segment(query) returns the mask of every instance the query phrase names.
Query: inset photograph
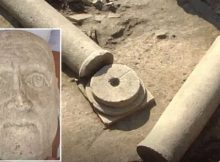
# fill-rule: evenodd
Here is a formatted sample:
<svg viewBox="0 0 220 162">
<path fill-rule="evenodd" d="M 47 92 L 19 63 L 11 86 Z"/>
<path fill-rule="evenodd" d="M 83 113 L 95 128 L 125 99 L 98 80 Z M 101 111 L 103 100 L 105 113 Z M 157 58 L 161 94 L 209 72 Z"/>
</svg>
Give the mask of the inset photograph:
<svg viewBox="0 0 220 162">
<path fill-rule="evenodd" d="M 60 152 L 59 148 L 60 138 L 59 117 L 60 111 L 60 84 L 60 30 L 58 29 L 10 29 L 0 30 L 0 102 L 0 160 L 59 160 L 60 156 Z"/>
</svg>

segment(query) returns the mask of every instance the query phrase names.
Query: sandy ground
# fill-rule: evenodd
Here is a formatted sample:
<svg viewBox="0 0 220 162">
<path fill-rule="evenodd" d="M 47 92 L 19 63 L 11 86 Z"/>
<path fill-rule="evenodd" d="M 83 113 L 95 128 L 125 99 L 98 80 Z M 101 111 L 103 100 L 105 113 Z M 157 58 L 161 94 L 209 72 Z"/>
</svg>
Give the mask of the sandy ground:
<svg viewBox="0 0 220 162">
<path fill-rule="evenodd" d="M 141 161 L 136 152 L 136 145 L 148 134 L 178 90 L 214 40 L 219 35 L 220 21 L 219 17 L 212 12 L 212 10 L 205 5 L 199 3 L 195 6 L 197 0 L 194 0 L 195 4 L 190 4 L 186 1 L 166 0 L 158 0 L 154 1 L 148 0 L 119 0 L 115 2 L 121 5 L 117 10 L 121 17 L 108 18 L 109 11 L 98 11 L 93 8 L 86 8 L 87 12 L 93 15 L 105 15 L 106 17 L 100 21 L 96 21 L 94 17 L 83 22 L 79 27 L 87 33 L 94 31 L 97 35 L 96 39 L 102 47 L 110 50 L 114 55 L 116 63 L 124 64 L 134 69 L 154 96 L 156 101 L 156 106 L 151 109 L 146 109 L 131 116 L 117 123 L 109 129 L 106 129 L 94 112 L 86 99 L 82 95 L 74 81 L 75 75 L 65 65 L 63 66 L 62 81 L 62 154 L 64 162 L 128 162 Z M 182 161 L 187 162 L 215 162 L 220 160 L 219 154 L 220 150 L 220 110 L 217 110 L 210 122 L 203 132 L 184 157 Z M 0 17 L 0 27 L 8 27 L 12 26 L 2 17 Z M 62 12 L 66 17 L 73 12 Z M 162 39 L 157 37 L 163 35 Z M 6 16 L 0 12 L 1 15 Z"/>
<path fill-rule="evenodd" d="M 115 63 L 125 64 L 134 69 L 154 96 L 156 101 L 156 106 L 149 110 L 145 110 L 123 120 L 109 129 L 105 129 L 85 98 L 81 94 L 73 80 L 74 75 L 65 67 L 63 69 L 63 107 L 63 123 L 63 160 L 77 162 L 118 162 L 139 161 L 140 159 L 136 152 L 136 146 L 148 133 L 157 121 L 159 117 L 200 59 L 204 54 L 219 33 L 216 23 L 212 24 L 213 14 L 209 17 L 203 18 L 199 7 L 195 8 L 189 4 L 179 2 L 179 6 L 175 0 L 159 0 L 155 1 L 145 0 L 141 1 L 125 0 L 118 1 L 121 5 L 117 11 L 121 16 L 118 18 L 105 18 L 99 23 L 92 20 L 85 22 L 79 27 L 85 31 L 96 30 L 99 43 L 102 47 L 109 49 L 113 52 L 115 59 Z M 205 131 L 200 139 L 184 157 L 184 161 L 201 161 L 216 160 L 217 156 L 213 151 L 220 151 L 219 146 L 219 142 L 212 142 L 220 137 L 218 129 L 219 122 L 215 120 L 210 126 L 212 131 Z M 161 40 L 156 37 L 162 33 L 167 37 Z M 209 151 L 202 148 L 208 148 L 210 136 L 212 136 Z M 101 15 L 108 15 L 108 12 L 100 12 Z M 98 15 L 91 11 L 92 15 Z M 115 32 L 118 36 L 114 37 Z M 210 155 L 210 149 L 212 154 Z"/>
</svg>

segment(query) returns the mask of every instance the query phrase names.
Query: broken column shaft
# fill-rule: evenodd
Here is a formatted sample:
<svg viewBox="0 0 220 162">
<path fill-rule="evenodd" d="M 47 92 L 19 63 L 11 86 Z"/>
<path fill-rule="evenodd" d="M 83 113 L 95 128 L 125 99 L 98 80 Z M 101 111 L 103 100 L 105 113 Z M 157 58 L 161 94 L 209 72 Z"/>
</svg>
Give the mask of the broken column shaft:
<svg viewBox="0 0 220 162">
<path fill-rule="evenodd" d="M 63 53 L 62 56 L 64 62 L 81 77 L 87 76 L 95 72 L 105 65 L 113 63 L 113 58 L 112 54 L 105 50 L 100 47 L 75 26 L 68 20 L 47 3 L 45 0 L 21 0 L 17 1 L 11 0 L 1 0 L 0 5 L 4 8 L 10 13 L 25 27 L 48 28 L 62 28 L 62 49 Z"/>
<path fill-rule="evenodd" d="M 202 130 L 220 103 L 220 37 L 218 37 L 197 66 L 177 93 L 160 118 L 152 130 L 147 136 L 137 147 L 137 152 L 145 162 L 178 162 Z"/>
</svg>

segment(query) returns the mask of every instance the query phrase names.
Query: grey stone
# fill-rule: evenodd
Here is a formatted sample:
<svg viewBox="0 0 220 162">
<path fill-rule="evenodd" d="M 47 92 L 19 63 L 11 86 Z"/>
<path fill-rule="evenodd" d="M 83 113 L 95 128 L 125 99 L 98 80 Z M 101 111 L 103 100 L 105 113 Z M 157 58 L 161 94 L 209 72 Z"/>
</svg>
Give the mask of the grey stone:
<svg viewBox="0 0 220 162">
<path fill-rule="evenodd" d="M 159 30 L 155 33 L 156 37 L 156 38 L 161 39 L 166 39 L 168 36 L 168 32 L 165 30 Z"/>
<path fill-rule="evenodd" d="M 106 66 L 101 69 L 91 78 L 90 85 L 92 92 L 96 99 L 102 103 L 109 106 L 113 106 L 122 107 L 131 103 L 136 98 L 141 87 L 140 80 L 134 71 L 130 68 L 125 65 L 115 64 L 111 65 Z"/>
<path fill-rule="evenodd" d="M 103 0 L 93 0 L 93 2 L 92 2 L 95 7 L 100 10 L 102 9 L 103 5 L 104 5 Z"/>
<path fill-rule="evenodd" d="M 104 15 L 95 15 L 94 18 L 95 21 L 101 22 L 106 16 Z"/>
<path fill-rule="evenodd" d="M 72 20 L 72 21 L 79 22 L 83 22 L 85 20 L 92 18 L 92 15 L 90 14 L 86 14 L 82 13 L 84 14 L 76 14 L 68 16 L 68 18 Z"/>
<path fill-rule="evenodd" d="M 108 18 L 120 18 L 121 15 L 117 13 L 111 13 L 111 11 L 108 15 Z"/>
<path fill-rule="evenodd" d="M 0 159 L 7 160 L 33 160 L 44 159 L 47 157 L 51 156 L 52 150 L 52 143 L 56 134 L 57 129 L 59 105 L 59 94 L 55 72 L 52 52 L 45 41 L 38 37 L 30 33 L 22 31 L 0 31 L 0 77 L 0 155 Z"/>
<path fill-rule="evenodd" d="M 153 162 L 178 162 L 193 142 L 198 136 L 220 103 L 220 57 L 219 53 L 220 49 L 220 37 L 218 37 L 210 48 L 207 53 L 193 71 L 165 110 L 158 121 L 154 127 L 144 140 L 137 146 L 137 151 L 143 160 Z"/>
<path fill-rule="evenodd" d="M 143 82 L 139 79 L 135 72 L 130 68 L 124 65 L 118 64 L 114 64 L 108 65 L 102 68 L 92 77 L 90 82 L 86 85 L 84 90 L 83 86 L 79 85 L 81 90 L 92 104 L 95 111 L 105 125 L 110 125 L 127 116 L 132 114 L 137 111 L 144 108 L 149 103 L 153 101 L 153 97 L 149 91 L 145 89 Z"/>
</svg>

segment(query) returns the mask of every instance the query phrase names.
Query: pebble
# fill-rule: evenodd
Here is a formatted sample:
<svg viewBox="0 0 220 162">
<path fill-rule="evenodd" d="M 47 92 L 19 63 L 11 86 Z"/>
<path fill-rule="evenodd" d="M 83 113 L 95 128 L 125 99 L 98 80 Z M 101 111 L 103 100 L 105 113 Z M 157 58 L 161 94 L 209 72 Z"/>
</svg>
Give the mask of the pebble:
<svg viewBox="0 0 220 162">
<path fill-rule="evenodd" d="M 108 18 L 120 18 L 121 15 L 116 13 L 109 13 L 108 16 Z"/>
<path fill-rule="evenodd" d="M 100 22 L 107 16 L 103 15 L 95 15 L 94 20 L 98 22 Z"/>
<path fill-rule="evenodd" d="M 92 15 L 90 14 L 76 14 L 68 16 L 68 18 L 76 22 L 81 22 L 87 19 L 92 18 Z"/>
<path fill-rule="evenodd" d="M 160 30 L 155 33 L 156 37 L 156 38 L 161 39 L 166 39 L 168 36 L 168 32 L 164 30 Z"/>
</svg>

